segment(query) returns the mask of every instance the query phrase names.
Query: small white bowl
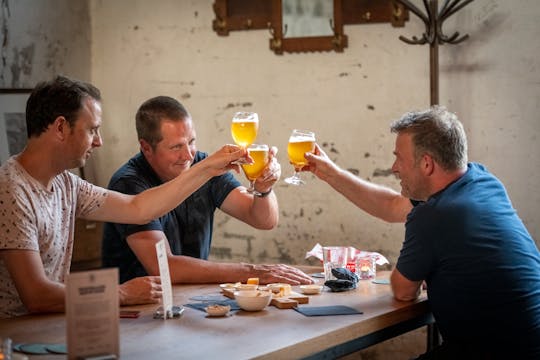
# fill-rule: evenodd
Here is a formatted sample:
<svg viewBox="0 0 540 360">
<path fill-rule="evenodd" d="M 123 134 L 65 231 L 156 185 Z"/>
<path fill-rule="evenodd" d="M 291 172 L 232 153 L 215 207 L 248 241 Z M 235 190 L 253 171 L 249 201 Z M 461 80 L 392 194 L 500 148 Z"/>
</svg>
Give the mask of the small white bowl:
<svg viewBox="0 0 540 360">
<path fill-rule="evenodd" d="M 209 316 L 215 317 L 219 317 L 224 316 L 228 314 L 231 308 L 229 305 L 210 305 L 205 308 L 205 310 Z"/>
<path fill-rule="evenodd" d="M 235 289 L 236 287 L 236 290 L 242 291 L 257 290 L 258 286 L 257 284 L 236 284 Z"/>
<path fill-rule="evenodd" d="M 302 285 L 301 284 L 300 289 L 303 294 L 310 295 L 320 294 L 322 290 L 323 286 L 321 285 L 314 284 L 310 284 L 308 285 Z"/>
<path fill-rule="evenodd" d="M 243 290 L 234 292 L 235 299 L 238 304 L 240 308 L 246 311 L 258 311 L 262 310 L 269 305 L 272 299 L 272 293 L 267 291 L 251 290 Z"/>
</svg>

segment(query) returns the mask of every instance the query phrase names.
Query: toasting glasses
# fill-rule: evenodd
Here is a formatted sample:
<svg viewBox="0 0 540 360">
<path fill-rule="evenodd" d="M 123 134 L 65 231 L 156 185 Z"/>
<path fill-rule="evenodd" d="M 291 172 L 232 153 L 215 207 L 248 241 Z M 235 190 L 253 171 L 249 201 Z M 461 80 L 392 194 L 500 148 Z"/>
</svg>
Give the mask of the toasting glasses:
<svg viewBox="0 0 540 360">
<path fill-rule="evenodd" d="M 254 142 L 257 136 L 258 128 L 259 123 L 258 114 L 254 112 L 237 112 L 233 117 L 231 124 L 231 131 L 232 137 L 235 143 L 245 149 Z M 244 159 L 240 159 L 234 163 L 241 164 L 245 164 L 248 162 Z"/>
<path fill-rule="evenodd" d="M 302 168 L 307 165 L 307 161 L 303 155 L 307 152 L 313 152 L 315 147 L 316 138 L 314 132 L 303 130 L 298 130 L 296 129 L 292 131 L 288 144 L 288 155 L 290 162 L 294 167 L 295 170 L 294 175 L 285 179 L 288 184 L 297 185 L 301 185 L 305 184 L 305 181 L 301 179 L 299 173 Z"/>
<path fill-rule="evenodd" d="M 249 164 L 241 164 L 242 168 L 246 176 L 250 183 L 249 188 L 246 190 L 250 193 L 256 195 L 260 195 L 260 193 L 255 190 L 254 185 L 256 179 L 261 176 L 265 169 L 269 161 L 269 146 L 262 144 L 251 144 L 247 149 L 249 156 L 253 159 L 253 163 Z"/>
</svg>

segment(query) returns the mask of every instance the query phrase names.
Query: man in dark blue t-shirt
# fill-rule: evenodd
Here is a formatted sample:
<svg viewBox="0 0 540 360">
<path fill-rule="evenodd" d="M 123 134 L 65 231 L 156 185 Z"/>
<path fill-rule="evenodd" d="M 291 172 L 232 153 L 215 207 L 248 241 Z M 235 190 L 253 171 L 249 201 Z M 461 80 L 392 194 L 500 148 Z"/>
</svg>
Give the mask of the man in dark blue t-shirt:
<svg viewBox="0 0 540 360">
<path fill-rule="evenodd" d="M 392 124 L 391 131 L 397 134 L 394 153 L 396 158 L 391 170 L 400 178 L 401 193 L 364 181 L 339 168 L 317 146 L 315 154 L 305 154 L 312 172 L 366 212 L 389 222 L 405 222 L 405 238 L 396 267 L 391 274 L 391 284 L 394 295 L 398 300 L 408 301 L 418 298 L 423 281 L 427 284 L 428 298 L 444 341 L 441 346 L 423 355 L 418 359 L 508 359 L 513 358 L 540 359 L 540 254 L 534 241 L 514 209 L 502 183 L 480 164 L 468 163 L 466 136 L 462 125 L 454 114 L 441 107 L 434 107 L 425 111 L 408 113 Z"/>
<path fill-rule="evenodd" d="M 230 215 L 258 229 L 272 229 L 278 222 L 278 203 L 271 186 L 280 178 L 281 169 L 275 158 L 276 148 L 270 150 L 270 161 L 262 175 L 255 182 L 255 195 L 249 194 L 229 172 L 208 181 L 171 212 L 146 224 L 134 225 L 109 223 L 105 224 L 102 247 L 102 258 L 104 267 L 119 267 L 120 283 L 145 274 L 159 274 L 155 245 L 160 240 L 165 238 L 167 248 L 171 279 L 172 283 L 208 283 L 245 281 L 251 277 L 257 277 L 261 283 L 284 282 L 294 284 L 311 283 L 313 279 L 296 268 L 285 265 L 257 265 L 242 263 L 221 263 L 207 261 L 211 246 L 214 211 L 218 208 Z M 136 114 L 136 125 L 141 151 L 120 168 L 110 180 L 109 188 L 127 194 L 135 194 L 160 185 L 182 175 L 185 171 L 208 155 L 196 150 L 194 125 L 188 112 L 176 99 L 159 95 L 143 103 Z"/>
</svg>

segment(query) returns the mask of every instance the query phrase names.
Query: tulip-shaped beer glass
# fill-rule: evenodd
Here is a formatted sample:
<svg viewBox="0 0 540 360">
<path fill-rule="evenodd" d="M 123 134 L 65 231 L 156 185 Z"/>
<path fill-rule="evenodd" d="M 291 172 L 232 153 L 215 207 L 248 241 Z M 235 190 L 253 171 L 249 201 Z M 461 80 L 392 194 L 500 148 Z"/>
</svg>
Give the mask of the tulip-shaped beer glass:
<svg viewBox="0 0 540 360">
<path fill-rule="evenodd" d="M 231 127 L 231 131 L 232 137 L 235 143 L 245 149 L 254 142 L 257 136 L 259 122 L 258 118 L 258 114 L 253 112 L 236 112 L 232 120 Z M 234 163 L 240 164 L 244 164 L 248 162 L 241 158 Z"/>
<path fill-rule="evenodd" d="M 257 195 L 261 195 L 255 190 L 254 186 L 255 180 L 262 175 L 269 161 L 269 146 L 262 144 L 252 144 L 247 148 L 249 156 L 253 159 L 253 163 L 249 164 L 241 164 L 242 168 L 246 176 L 250 183 L 250 185 L 247 191 L 252 194 Z"/>
<path fill-rule="evenodd" d="M 294 166 L 295 170 L 294 175 L 285 179 L 288 184 L 297 185 L 302 185 L 306 182 L 300 178 L 299 173 L 302 168 L 307 165 L 307 161 L 303 155 L 307 152 L 313 152 L 315 147 L 315 135 L 312 131 L 298 130 L 293 130 L 288 143 L 288 156 L 291 164 Z"/>
</svg>

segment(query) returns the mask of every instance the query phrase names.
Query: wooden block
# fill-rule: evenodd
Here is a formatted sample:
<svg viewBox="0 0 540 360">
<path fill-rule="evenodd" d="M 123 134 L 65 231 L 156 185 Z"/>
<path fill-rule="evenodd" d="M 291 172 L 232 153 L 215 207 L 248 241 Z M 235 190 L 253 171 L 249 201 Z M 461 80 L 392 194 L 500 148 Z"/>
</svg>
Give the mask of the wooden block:
<svg viewBox="0 0 540 360">
<path fill-rule="evenodd" d="M 297 301 L 300 304 L 305 304 L 309 303 L 309 296 L 301 294 L 295 292 L 291 292 L 291 293 L 287 298 Z"/>
<path fill-rule="evenodd" d="M 270 305 L 272 305 L 280 309 L 291 309 L 297 306 L 298 302 L 295 300 L 290 299 L 285 297 L 280 297 L 282 298 L 273 298 L 271 301 Z"/>
</svg>

